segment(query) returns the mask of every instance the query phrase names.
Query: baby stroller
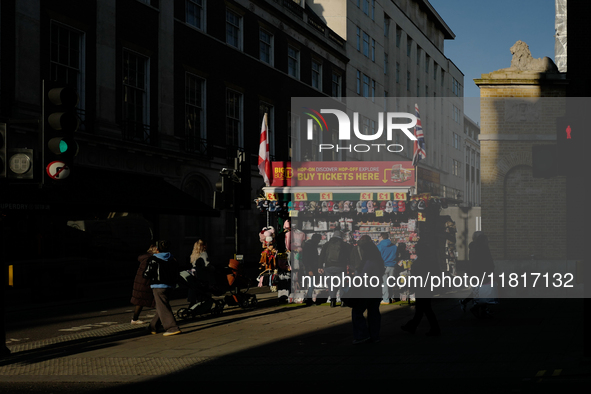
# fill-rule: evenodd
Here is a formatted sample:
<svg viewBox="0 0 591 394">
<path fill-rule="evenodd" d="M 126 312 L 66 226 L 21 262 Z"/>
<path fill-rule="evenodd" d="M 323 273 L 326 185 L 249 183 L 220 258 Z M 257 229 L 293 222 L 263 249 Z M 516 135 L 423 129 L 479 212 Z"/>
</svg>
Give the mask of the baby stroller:
<svg viewBox="0 0 591 394">
<path fill-rule="evenodd" d="M 256 305 L 256 296 L 245 293 L 249 290 L 248 281 L 241 275 L 238 262 L 232 259 L 227 267 L 217 267 L 213 264 L 196 268 L 190 271 L 181 271 L 179 281 L 181 286 L 193 290 L 195 297 L 195 302 L 186 308 L 181 308 L 176 312 L 176 316 L 180 319 L 186 319 L 207 314 L 218 315 L 222 313 L 225 305 L 240 305 L 242 308 Z M 230 291 L 230 294 L 223 299 L 214 299 L 213 296 L 218 297 L 222 296 Z M 246 285 L 246 288 L 240 287 Z"/>
<path fill-rule="evenodd" d="M 238 260 L 230 259 L 229 265 L 226 268 L 226 276 L 230 294 L 225 296 L 224 300 L 227 305 L 232 306 L 239 306 L 242 308 L 253 307 L 257 305 L 258 301 L 256 295 L 248 294 L 247 293 L 250 287 L 248 278 L 245 274 L 244 269 Z"/>
</svg>

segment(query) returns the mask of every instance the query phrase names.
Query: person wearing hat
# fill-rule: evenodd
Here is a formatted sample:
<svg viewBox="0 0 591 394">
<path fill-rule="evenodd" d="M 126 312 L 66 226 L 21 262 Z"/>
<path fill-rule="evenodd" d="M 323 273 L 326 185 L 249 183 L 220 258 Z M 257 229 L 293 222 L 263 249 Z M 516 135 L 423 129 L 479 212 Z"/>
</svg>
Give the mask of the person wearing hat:
<svg viewBox="0 0 591 394">
<path fill-rule="evenodd" d="M 339 230 L 335 230 L 332 236 L 328 242 L 324 244 L 320 254 L 318 273 L 327 276 L 337 276 L 341 279 L 347 267 L 352 248 L 352 246 L 343 241 L 343 233 Z M 329 294 L 331 300 L 330 307 L 336 307 L 336 295 L 339 289 L 336 285 L 334 288 L 330 289 Z"/>
<path fill-rule="evenodd" d="M 174 317 L 170 303 L 170 297 L 176 284 L 179 273 L 179 266 L 176 260 L 169 251 L 169 242 L 164 240 L 156 241 L 156 247 L 153 255 L 148 261 L 148 267 L 143 276 L 151 279 L 151 287 L 153 292 L 156 309 L 156 313 L 149 326 L 149 332 L 156 335 L 158 325 L 161 323 L 165 331 L 163 335 L 168 336 L 176 335 L 182 333 Z"/>
</svg>

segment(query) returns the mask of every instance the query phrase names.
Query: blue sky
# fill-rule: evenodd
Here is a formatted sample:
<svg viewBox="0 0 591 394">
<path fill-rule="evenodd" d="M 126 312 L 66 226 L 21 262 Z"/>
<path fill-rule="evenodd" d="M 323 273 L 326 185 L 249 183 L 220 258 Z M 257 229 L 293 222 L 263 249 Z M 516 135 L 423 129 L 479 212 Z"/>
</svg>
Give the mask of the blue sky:
<svg viewBox="0 0 591 394">
<path fill-rule="evenodd" d="M 479 106 L 474 97 L 479 97 L 479 90 L 473 80 L 482 74 L 509 67 L 511 60 L 510 48 L 518 39 L 527 43 L 534 58 L 549 57 L 554 61 L 555 27 L 555 0 L 428 0 L 457 37 L 453 40 L 446 40 L 444 52 L 464 74 L 465 113 L 475 121 L 479 121 Z"/>
</svg>

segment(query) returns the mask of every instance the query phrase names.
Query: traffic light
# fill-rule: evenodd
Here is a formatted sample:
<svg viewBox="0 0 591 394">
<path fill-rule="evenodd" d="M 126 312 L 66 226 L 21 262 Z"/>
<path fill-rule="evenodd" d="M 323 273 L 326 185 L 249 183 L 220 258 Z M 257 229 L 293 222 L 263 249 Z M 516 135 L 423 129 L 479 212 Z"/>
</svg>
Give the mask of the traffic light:
<svg viewBox="0 0 591 394">
<path fill-rule="evenodd" d="M 0 122 L 0 178 L 6 178 L 7 156 L 7 135 L 6 124 Z"/>
<path fill-rule="evenodd" d="M 586 168 L 585 157 L 585 142 L 587 130 L 583 119 L 584 113 L 573 113 L 573 114 L 557 118 L 556 121 L 556 155 L 558 175 L 571 176 L 581 175 Z"/>
<path fill-rule="evenodd" d="M 33 179 L 33 162 L 34 154 L 33 149 L 29 149 L 25 148 L 21 149 L 10 149 L 8 146 L 8 134 L 7 125 L 4 123 L 0 123 L 0 178 Z"/>
<path fill-rule="evenodd" d="M 76 112 L 79 98 L 76 90 L 65 84 L 49 81 L 43 81 L 42 118 L 43 149 L 42 151 L 44 168 L 43 175 L 46 181 L 61 181 L 67 178 L 71 172 L 74 158 L 78 152 L 78 145 L 75 139 L 75 133 L 79 126 L 79 119 Z"/>
<path fill-rule="evenodd" d="M 233 207 L 234 189 L 234 183 L 231 178 L 231 174 L 227 172 L 232 170 L 223 169 L 220 174 L 220 178 L 216 184 L 216 190 L 214 193 L 214 209 L 222 210 L 229 209 Z"/>
</svg>

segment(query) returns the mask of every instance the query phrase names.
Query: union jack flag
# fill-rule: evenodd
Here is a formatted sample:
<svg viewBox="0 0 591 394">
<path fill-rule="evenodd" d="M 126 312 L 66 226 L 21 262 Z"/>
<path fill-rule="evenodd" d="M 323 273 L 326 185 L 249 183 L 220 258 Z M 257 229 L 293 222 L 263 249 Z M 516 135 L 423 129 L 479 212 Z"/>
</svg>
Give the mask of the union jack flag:
<svg viewBox="0 0 591 394">
<path fill-rule="evenodd" d="M 416 167 L 419 161 L 426 158 L 426 152 L 424 136 L 421 122 L 419 113 L 418 104 L 415 104 L 415 110 L 417 119 L 417 123 L 415 127 L 415 137 L 418 139 L 414 143 L 414 147 L 412 165 Z"/>
</svg>

